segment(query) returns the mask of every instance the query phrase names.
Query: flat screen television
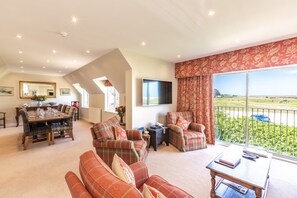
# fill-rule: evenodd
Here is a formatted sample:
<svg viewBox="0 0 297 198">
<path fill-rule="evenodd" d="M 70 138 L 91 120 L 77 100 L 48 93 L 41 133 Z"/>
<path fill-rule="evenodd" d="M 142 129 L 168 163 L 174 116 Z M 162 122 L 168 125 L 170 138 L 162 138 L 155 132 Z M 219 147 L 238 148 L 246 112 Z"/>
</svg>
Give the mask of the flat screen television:
<svg viewBox="0 0 297 198">
<path fill-rule="evenodd" d="M 155 80 L 149 79 L 142 79 L 142 105 L 145 106 L 157 105 L 164 104 L 172 104 L 172 82 L 168 81 Z"/>
</svg>

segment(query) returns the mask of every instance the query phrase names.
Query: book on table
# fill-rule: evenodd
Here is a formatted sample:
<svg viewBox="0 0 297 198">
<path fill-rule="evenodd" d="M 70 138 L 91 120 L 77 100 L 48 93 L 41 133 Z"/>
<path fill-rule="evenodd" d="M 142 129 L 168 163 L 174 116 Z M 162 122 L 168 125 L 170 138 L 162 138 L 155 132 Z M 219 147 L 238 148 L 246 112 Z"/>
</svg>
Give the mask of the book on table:
<svg viewBox="0 0 297 198">
<path fill-rule="evenodd" d="M 241 156 L 235 155 L 237 154 L 228 153 L 226 154 L 222 154 L 224 155 L 220 156 L 218 160 L 215 161 L 221 164 L 225 165 L 232 168 L 236 167 L 240 162 L 241 160 Z"/>
<path fill-rule="evenodd" d="M 243 150 L 244 153 L 248 153 L 256 155 L 263 157 L 268 157 L 268 155 L 267 151 L 263 150 L 260 150 L 255 148 L 249 147 L 245 147 Z"/>
</svg>

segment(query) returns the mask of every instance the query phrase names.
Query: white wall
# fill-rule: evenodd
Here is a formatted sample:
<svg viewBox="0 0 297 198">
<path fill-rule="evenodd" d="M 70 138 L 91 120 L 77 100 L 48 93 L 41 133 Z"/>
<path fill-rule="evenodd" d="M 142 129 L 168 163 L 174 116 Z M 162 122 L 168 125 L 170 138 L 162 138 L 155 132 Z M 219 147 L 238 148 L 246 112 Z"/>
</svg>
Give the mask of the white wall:
<svg viewBox="0 0 297 198">
<path fill-rule="evenodd" d="M 131 83 L 130 87 L 126 78 L 126 92 L 127 100 L 132 102 L 130 103 L 126 102 L 127 107 L 132 113 L 127 115 L 127 121 L 131 119 L 131 123 L 127 122 L 127 128 L 135 128 L 143 126 L 147 127 L 151 124 L 155 124 L 157 121 L 164 124 L 166 123 L 166 113 L 172 111 L 176 111 L 177 91 L 177 81 L 174 76 L 175 74 L 175 65 L 171 63 L 154 58 L 138 54 L 128 51 L 120 49 L 121 51 L 128 62 L 132 68 L 131 74 L 126 73 L 126 77 L 131 76 Z M 172 104 L 145 107 L 141 105 L 142 91 L 142 78 L 155 79 L 159 80 L 172 81 Z M 129 94 L 132 96 L 128 99 Z"/>
<path fill-rule="evenodd" d="M 16 124 L 15 118 L 16 112 L 15 108 L 23 105 L 24 103 L 31 104 L 31 106 L 35 106 L 36 103 L 37 102 L 29 99 L 20 99 L 19 94 L 19 81 L 28 81 L 51 82 L 56 82 L 56 98 L 49 98 L 43 103 L 54 102 L 71 105 L 71 101 L 78 100 L 79 96 L 77 92 L 67 81 L 62 78 L 64 77 L 52 76 L 36 75 L 17 73 L 9 73 L 0 79 L 0 86 L 14 87 L 14 96 L 0 96 L 0 111 L 3 111 L 7 113 L 6 121 L 8 126 L 15 126 Z M 60 88 L 71 88 L 71 96 L 60 96 Z"/>
</svg>

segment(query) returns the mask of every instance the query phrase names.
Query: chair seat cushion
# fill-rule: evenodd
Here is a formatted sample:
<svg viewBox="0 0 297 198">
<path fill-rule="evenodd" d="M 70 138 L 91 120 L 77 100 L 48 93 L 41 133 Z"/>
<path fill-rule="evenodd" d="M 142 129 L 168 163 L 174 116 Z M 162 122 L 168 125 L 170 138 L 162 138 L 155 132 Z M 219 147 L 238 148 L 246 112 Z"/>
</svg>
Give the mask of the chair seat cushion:
<svg viewBox="0 0 297 198">
<path fill-rule="evenodd" d="M 185 130 L 187 131 L 184 131 L 184 137 L 186 141 L 193 139 L 198 139 L 196 138 L 200 139 L 198 138 L 204 138 L 204 134 L 203 133 L 189 130 Z"/>
</svg>

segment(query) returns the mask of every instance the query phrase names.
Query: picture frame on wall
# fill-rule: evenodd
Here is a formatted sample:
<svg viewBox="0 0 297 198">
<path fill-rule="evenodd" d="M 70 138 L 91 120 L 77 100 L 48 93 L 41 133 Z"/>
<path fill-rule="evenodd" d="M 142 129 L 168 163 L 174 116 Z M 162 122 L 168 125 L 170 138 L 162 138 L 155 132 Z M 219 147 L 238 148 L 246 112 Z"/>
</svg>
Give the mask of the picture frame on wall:
<svg viewBox="0 0 297 198">
<path fill-rule="evenodd" d="M 0 96 L 13 96 L 14 94 L 14 87 L 12 87 L 0 86 Z"/>
<path fill-rule="evenodd" d="M 52 89 L 47 89 L 47 95 L 49 96 L 53 96 L 54 94 L 54 90 Z"/>
<path fill-rule="evenodd" d="M 71 92 L 70 93 L 70 88 L 60 88 L 60 95 L 63 96 L 70 96 Z"/>
</svg>

